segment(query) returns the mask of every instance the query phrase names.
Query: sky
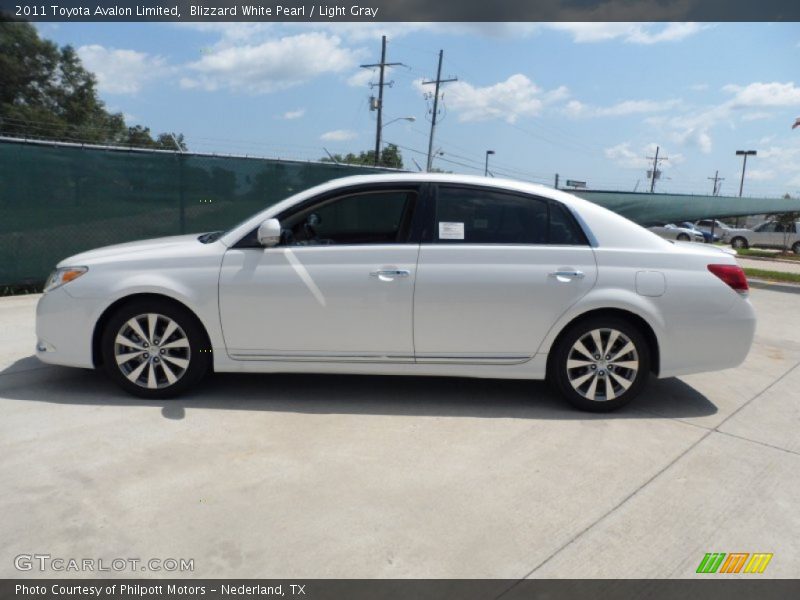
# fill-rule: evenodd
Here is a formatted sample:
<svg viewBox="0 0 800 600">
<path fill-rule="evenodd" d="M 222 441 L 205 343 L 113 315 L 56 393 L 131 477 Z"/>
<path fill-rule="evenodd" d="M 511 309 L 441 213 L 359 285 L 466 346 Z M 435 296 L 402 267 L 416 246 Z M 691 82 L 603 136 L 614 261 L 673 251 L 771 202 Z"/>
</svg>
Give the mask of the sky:
<svg viewBox="0 0 800 600">
<path fill-rule="evenodd" d="M 404 64 L 388 70 L 384 99 L 383 141 L 399 144 L 407 169 L 426 164 L 433 87 L 420 83 L 435 76 L 439 49 L 444 50 L 442 76 L 458 80 L 443 86 L 435 141 L 436 167 L 448 171 L 483 174 L 486 150 L 494 150 L 488 169 L 495 175 L 551 184 L 555 178 L 585 181 L 590 189 L 641 190 L 650 188 L 646 173 L 657 145 L 663 161 L 656 192 L 711 193 L 715 171 L 721 178 L 720 194 L 738 196 L 742 162 L 735 150 L 757 150 L 758 156 L 748 158 L 744 196 L 800 195 L 800 128 L 790 129 L 800 114 L 800 23 L 457 23 L 38 23 L 39 35 L 77 48 L 85 66 L 96 74 L 102 99 L 110 110 L 124 113 L 128 125 L 144 124 L 154 132 L 169 131 L 184 133 L 190 151 L 308 160 L 374 148 L 376 113 L 370 110 L 369 96 L 377 94 L 377 69 L 360 69 L 359 64 L 380 62 L 380 36 L 388 36 L 387 61 Z"/>
</svg>

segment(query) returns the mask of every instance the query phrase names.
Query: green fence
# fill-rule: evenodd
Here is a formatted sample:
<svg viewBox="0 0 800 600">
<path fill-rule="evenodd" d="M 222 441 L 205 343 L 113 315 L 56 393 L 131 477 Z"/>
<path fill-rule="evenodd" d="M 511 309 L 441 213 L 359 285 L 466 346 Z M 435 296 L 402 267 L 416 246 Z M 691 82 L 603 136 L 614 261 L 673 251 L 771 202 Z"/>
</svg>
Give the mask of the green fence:
<svg viewBox="0 0 800 600">
<path fill-rule="evenodd" d="M 56 263 L 67 256 L 92 248 L 138 239 L 224 229 L 295 192 L 338 177 L 374 171 L 370 168 L 321 163 L 268 160 L 263 159 L 8 141 L 0 141 L 0 285 L 42 282 Z"/>
<path fill-rule="evenodd" d="M 375 171 L 375 169 L 333 164 L 139 150 L 0 139 L 0 286 L 42 282 L 56 263 L 67 256 L 96 247 L 138 239 L 224 229 L 295 192 L 338 177 Z M 574 193 L 643 224 L 689 220 L 712 217 L 800 211 L 800 200 L 585 191 Z"/>
</svg>

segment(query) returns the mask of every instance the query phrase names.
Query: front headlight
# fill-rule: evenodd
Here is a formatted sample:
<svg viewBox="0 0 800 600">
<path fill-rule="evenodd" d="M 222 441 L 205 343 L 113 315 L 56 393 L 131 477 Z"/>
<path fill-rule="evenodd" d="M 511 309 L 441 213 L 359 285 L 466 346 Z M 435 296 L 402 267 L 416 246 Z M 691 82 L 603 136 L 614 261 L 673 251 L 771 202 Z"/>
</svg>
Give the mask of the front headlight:
<svg viewBox="0 0 800 600">
<path fill-rule="evenodd" d="M 79 277 L 88 271 L 88 267 L 65 267 L 56 269 L 48 278 L 45 284 L 43 292 L 46 292 L 50 291 Z"/>
</svg>

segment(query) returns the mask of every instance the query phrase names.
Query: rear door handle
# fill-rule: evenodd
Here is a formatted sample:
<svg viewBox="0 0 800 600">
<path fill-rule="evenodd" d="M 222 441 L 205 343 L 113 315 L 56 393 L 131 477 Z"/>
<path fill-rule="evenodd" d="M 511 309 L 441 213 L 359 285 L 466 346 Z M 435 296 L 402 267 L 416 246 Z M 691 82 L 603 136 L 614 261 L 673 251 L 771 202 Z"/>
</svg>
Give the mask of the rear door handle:
<svg viewBox="0 0 800 600">
<path fill-rule="evenodd" d="M 410 271 L 402 269 L 381 269 L 370 273 L 370 277 L 376 277 L 383 281 L 388 281 L 397 278 L 406 278 L 410 276 Z"/>
<path fill-rule="evenodd" d="M 585 275 L 582 271 L 576 270 L 559 270 L 549 273 L 549 276 L 558 278 L 563 279 L 581 279 L 585 277 Z"/>
</svg>

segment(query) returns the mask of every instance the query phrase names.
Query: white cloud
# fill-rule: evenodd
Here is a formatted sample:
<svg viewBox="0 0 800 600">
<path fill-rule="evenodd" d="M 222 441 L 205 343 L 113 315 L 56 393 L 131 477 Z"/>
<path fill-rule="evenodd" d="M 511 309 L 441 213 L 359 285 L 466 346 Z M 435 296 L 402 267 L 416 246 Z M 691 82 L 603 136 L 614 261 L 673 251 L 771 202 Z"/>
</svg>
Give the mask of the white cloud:
<svg viewBox="0 0 800 600">
<path fill-rule="evenodd" d="M 679 132 L 674 132 L 670 135 L 670 139 L 680 144 L 698 148 L 703 154 L 709 154 L 712 150 L 713 143 L 711 137 L 707 128 L 696 128 L 692 127 Z"/>
<path fill-rule="evenodd" d="M 181 85 L 186 88 L 198 88 L 212 91 L 224 88 L 254 94 L 268 93 L 293 87 L 323 74 L 339 72 L 349 69 L 357 60 L 361 52 L 343 47 L 339 37 L 317 32 L 313 32 L 273 39 L 257 44 L 233 45 L 220 44 L 212 48 L 199 60 L 187 66 L 192 75 L 182 78 Z"/>
<path fill-rule="evenodd" d="M 663 42 L 675 42 L 696 34 L 709 27 L 709 25 L 689 22 L 676 22 L 663 24 L 647 23 L 601 22 L 561 22 L 546 25 L 552 29 L 570 33 L 575 43 L 593 43 L 618 40 L 628 43 L 643 44 L 653 44 Z"/>
<path fill-rule="evenodd" d="M 539 115 L 546 104 L 562 100 L 568 96 L 568 90 L 563 86 L 551 91 L 545 92 L 524 75 L 514 74 L 504 81 L 486 87 L 478 87 L 464 81 L 459 81 L 449 84 L 444 90 L 442 98 L 446 107 L 458 113 L 459 121 L 463 122 L 496 119 L 502 119 L 510 123 L 516 122 L 519 117 L 530 117 Z M 421 86 L 421 80 L 414 83 L 420 91 L 429 92 L 426 86 Z"/>
<path fill-rule="evenodd" d="M 767 119 L 773 116 L 771 113 L 760 111 L 756 111 L 758 112 L 753 112 L 742 114 L 741 119 L 743 121 L 751 121 Z"/>
<path fill-rule="evenodd" d="M 791 186 L 800 186 L 800 143 L 791 145 L 773 145 L 765 149 L 758 148 L 758 155 L 753 158 L 753 169 L 748 161 L 747 179 L 751 177 L 754 170 L 759 172 L 757 179 L 771 179 L 781 177 L 785 178 L 784 185 Z"/>
<path fill-rule="evenodd" d="M 281 117 L 285 120 L 293 120 L 301 118 L 305 115 L 306 110 L 301 108 L 301 109 L 294 110 L 285 112 Z"/>
<path fill-rule="evenodd" d="M 681 104 L 681 100 L 675 99 L 660 101 L 646 100 L 626 100 L 607 107 L 599 107 L 588 105 L 576 100 L 573 100 L 566 104 L 565 110 L 568 115 L 574 117 L 612 117 L 627 116 L 635 114 L 642 114 L 664 112 L 672 109 Z"/>
<path fill-rule="evenodd" d="M 653 157 L 657 147 L 656 143 L 650 143 L 636 150 L 633 149 L 630 142 L 624 142 L 615 146 L 604 149 L 605 156 L 621 167 L 633 169 L 647 169 L 652 168 L 653 163 L 653 159 L 647 156 Z M 661 163 L 659 167 L 661 170 L 668 169 L 671 164 L 678 164 L 684 161 L 684 156 L 679 153 L 668 153 L 665 148 L 661 147 L 659 151 L 659 156 L 669 158 Z"/>
<path fill-rule="evenodd" d="M 776 175 L 775 171 L 767 169 L 749 169 L 747 172 L 747 178 L 750 179 L 760 181 L 765 181 L 775 179 Z"/>
<path fill-rule="evenodd" d="M 352 87 L 362 87 L 368 85 L 372 81 L 373 77 L 376 77 L 373 70 L 361 69 L 357 71 L 347 79 L 347 84 Z"/>
<path fill-rule="evenodd" d="M 738 120 L 745 121 L 752 121 L 771 118 L 774 114 L 768 111 L 773 109 L 800 105 L 800 87 L 791 82 L 755 82 L 747 85 L 726 85 L 721 89 L 730 95 L 729 99 L 719 104 L 673 116 L 663 123 L 671 140 L 684 145 L 697 147 L 704 153 L 710 152 L 712 147 L 711 130 L 723 123 L 734 128 Z"/>
<path fill-rule="evenodd" d="M 340 129 L 327 132 L 321 135 L 320 139 L 324 141 L 346 141 L 354 139 L 357 137 L 357 133 L 353 131 L 349 130 L 344 130 Z"/>
<path fill-rule="evenodd" d="M 760 82 L 755 82 L 746 86 L 742 86 L 730 84 L 723 87 L 723 91 L 733 94 L 733 98 L 730 102 L 732 107 L 736 108 L 745 107 L 772 107 L 795 106 L 800 105 L 800 88 L 792 82 L 783 83 L 777 82 L 764 83 Z"/>
<path fill-rule="evenodd" d="M 78 47 L 77 52 L 85 68 L 96 75 L 99 92 L 110 94 L 137 94 L 146 83 L 162 76 L 169 71 L 166 62 L 163 58 L 132 50 L 108 48 L 95 44 Z"/>
</svg>

